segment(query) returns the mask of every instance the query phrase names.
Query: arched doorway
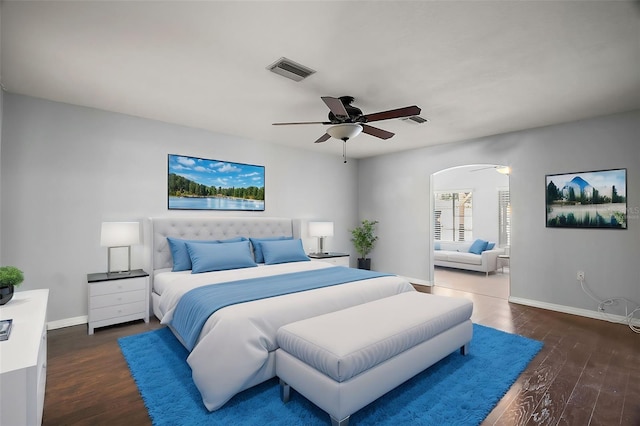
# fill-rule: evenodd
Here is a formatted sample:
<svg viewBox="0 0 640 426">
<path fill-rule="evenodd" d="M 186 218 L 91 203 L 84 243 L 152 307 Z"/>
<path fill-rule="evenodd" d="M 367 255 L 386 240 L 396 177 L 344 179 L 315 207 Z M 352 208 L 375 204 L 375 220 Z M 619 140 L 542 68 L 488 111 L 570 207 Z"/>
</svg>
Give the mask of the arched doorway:
<svg viewBox="0 0 640 426">
<path fill-rule="evenodd" d="M 432 228 L 431 275 L 431 283 L 435 286 L 505 299 L 509 298 L 510 271 L 511 219 L 509 188 L 509 168 L 503 165 L 489 164 L 474 164 L 444 169 L 431 175 L 431 224 Z M 484 240 L 495 246 L 489 250 L 485 249 L 480 256 L 467 252 L 476 240 Z"/>
</svg>

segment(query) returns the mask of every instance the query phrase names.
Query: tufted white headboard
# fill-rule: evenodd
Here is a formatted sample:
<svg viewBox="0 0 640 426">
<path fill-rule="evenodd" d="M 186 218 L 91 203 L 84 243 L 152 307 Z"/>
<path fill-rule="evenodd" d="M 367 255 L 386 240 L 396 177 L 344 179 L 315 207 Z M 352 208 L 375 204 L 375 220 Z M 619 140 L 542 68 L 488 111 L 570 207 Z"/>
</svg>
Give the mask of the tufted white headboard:
<svg viewBox="0 0 640 426">
<path fill-rule="evenodd" d="M 243 218 L 221 217 L 217 218 L 207 217 L 175 217 L 169 218 L 160 217 L 150 218 L 151 226 L 151 263 L 153 271 L 172 267 L 172 257 L 166 237 L 200 240 L 225 239 L 239 236 L 259 238 L 275 236 L 286 236 L 299 237 L 294 234 L 294 227 L 292 219 L 288 218 L 249 217 Z"/>
</svg>

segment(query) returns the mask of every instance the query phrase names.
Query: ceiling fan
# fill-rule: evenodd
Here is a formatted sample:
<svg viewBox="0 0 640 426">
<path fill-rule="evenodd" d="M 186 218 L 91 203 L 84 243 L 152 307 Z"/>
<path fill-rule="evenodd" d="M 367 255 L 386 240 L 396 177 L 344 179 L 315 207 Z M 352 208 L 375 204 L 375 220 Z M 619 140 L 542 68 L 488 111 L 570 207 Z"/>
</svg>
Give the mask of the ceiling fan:
<svg viewBox="0 0 640 426">
<path fill-rule="evenodd" d="M 327 130 L 325 134 L 316 140 L 315 143 L 325 142 L 332 137 L 339 139 L 345 142 L 363 132 L 372 136 L 382 139 L 389 139 L 395 134 L 365 123 L 420 115 L 421 109 L 415 105 L 391 110 L 374 113 L 365 115 L 359 108 L 351 105 L 354 100 L 353 96 L 342 96 L 338 98 L 326 96 L 320 97 L 328 107 L 330 111 L 328 114 L 328 121 L 306 122 L 295 122 L 273 123 L 273 125 L 288 125 L 315 124 L 332 125 Z"/>
</svg>

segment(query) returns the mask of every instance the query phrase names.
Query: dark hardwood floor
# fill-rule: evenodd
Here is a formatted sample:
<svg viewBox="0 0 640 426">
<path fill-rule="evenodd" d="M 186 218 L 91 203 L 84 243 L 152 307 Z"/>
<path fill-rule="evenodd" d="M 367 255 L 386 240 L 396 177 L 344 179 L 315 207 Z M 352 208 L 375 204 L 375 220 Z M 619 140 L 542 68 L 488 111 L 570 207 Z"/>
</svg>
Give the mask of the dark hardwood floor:
<svg viewBox="0 0 640 426">
<path fill-rule="evenodd" d="M 97 329 L 93 335 L 87 335 L 87 325 L 76 326 L 48 331 L 48 348 L 47 379 L 43 419 L 43 425 L 150 425 L 151 423 L 145 407 L 117 342 L 118 337 L 145 332 L 162 327 L 154 316 L 149 324 L 139 321 Z"/>
<path fill-rule="evenodd" d="M 623 325 L 513 304 L 501 299 L 435 287 L 433 293 L 466 297 L 474 301 L 473 322 L 544 341 L 544 347 L 484 421 L 482 425 L 640 425 L 640 336 Z M 98 329 L 93 336 L 87 335 L 86 325 L 48 331 L 48 370 L 43 425 L 151 425 L 146 410 L 117 343 L 117 338 L 160 328 L 159 322 L 154 319 L 148 324 L 138 322 Z M 431 292 L 431 288 L 416 286 L 419 291 Z"/>
</svg>

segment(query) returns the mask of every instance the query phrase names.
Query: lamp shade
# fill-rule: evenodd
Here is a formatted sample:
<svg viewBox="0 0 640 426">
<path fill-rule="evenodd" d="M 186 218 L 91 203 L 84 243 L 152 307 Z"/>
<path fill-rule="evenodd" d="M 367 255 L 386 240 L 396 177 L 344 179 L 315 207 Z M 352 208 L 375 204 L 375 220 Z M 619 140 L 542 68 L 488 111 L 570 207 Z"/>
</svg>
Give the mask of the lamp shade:
<svg viewBox="0 0 640 426">
<path fill-rule="evenodd" d="M 103 222 L 101 230 L 101 246 L 106 247 L 115 247 L 128 246 L 140 243 L 140 231 L 139 222 Z"/>
<path fill-rule="evenodd" d="M 315 237 L 326 237 L 334 235 L 334 226 L 333 222 L 309 222 L 309 235 Z"/>
<path fill-rule="evenodd" d="M 330 135 L 331 137 L 345 141 L 352 138 L 357 136 L 363 131 L 363 127 L 361 125 L 354 123 L 344 123 L 335 125 L 327 129 L 326 133 Z"/>
</svg>

